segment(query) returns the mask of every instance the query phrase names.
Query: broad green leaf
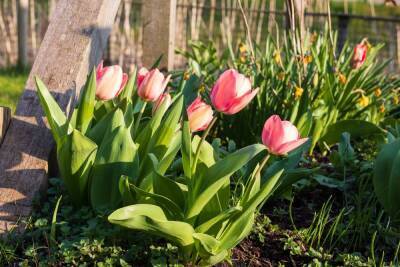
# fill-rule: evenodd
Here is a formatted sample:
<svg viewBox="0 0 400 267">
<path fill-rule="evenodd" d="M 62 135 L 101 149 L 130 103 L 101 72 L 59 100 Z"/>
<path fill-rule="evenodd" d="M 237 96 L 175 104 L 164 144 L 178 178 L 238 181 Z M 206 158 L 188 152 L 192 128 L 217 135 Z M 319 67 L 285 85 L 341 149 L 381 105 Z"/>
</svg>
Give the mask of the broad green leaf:
<svg viewBox="0 0 400 267">
<path fill-rule="evenodd" d="M 96 156 L 97 145 L 77 130 L 74 130 L 69 136 L 65 135 L 57 147 L 57 157 L 59 169 L 64 182 L 72 201 L 75 205 L 80 206 L 87 202 L 88 184 L 88 178 Z"/>
<path fill-rule="evenodd" d="M 320 139 L 330 145 L 339 142 L 341 137 L 341 133 L 348 132 L 354 138 L 375 135 L 384 134 L 384 131 L 378 126 L 372 123 L 366 121 L 358 120 L 343 120 L 331 125 L 326 129 L 326 134 Z"/>
<path fill-rule="evenodd" d="M 92 205 L 96 210 L 104 210 L 116 208 L 121 203 L 122 199 L 119 189 L 119 180 L 122 175 L 130 176 L 136 181 L 138 177 L 139 161 L 137 154 L 137 146 L 133 141 L 129 129 L 125 128 L 125 126 L 120 126 L 105 137 L 103 141 L 99 147 L 95 162 L 91 176 L 91 192 L 90 197 Z"/>
<path fill-rule="evenodd" d="M 388 213 L 395 217 L 396 219 L 400 219 L 400 193 L 399 195 L 400 185 L 400 139 L 399 139 L 389 144 L 384 145 L 378 155 L 375 162 L 374 166 L 374 170 L 373 181 L 375 192 L 378 199 Z"/>
<path fill-rule="evenodd" d="M 191 135 L 188 121 L 183 122 L 182 139 L 182 148 L 181 146 L 182 162 L 183 170 L 186 177 L 190 179 L 191 177 L 192 156 L 192 155 Z"/>
<path fill-rule="evenodd" d="M 88 78 L 79 101 L 76 124 L 76 128 L 86 135 L 86 133 L 92 120 L 94 116 L 95 97 L 96 91 L 96 71 L 94 68 Z"/>
<path fill-rule="evenodd" d="M 220 244 L 220 242 L 212 236 L 202 233 L 193 233 L 193 237 L 195 242 L 195 246 L 197 251 L 202 257 L 203 258 L 213 256 L 217 254 L 218 248 Z"/>
<path fill-rule="evenodd" d="M 133 72 L 130 75 L 130 77 L 125 87 L 118 97 L 119 99 L 119 101 L 122 101 L 124 99 L 132 99 L 132 97 L 134 94 L 136 89 L 137 73 L 137 68 L 135 68 Z"/>
<path fill-rule="evenodd" d="M 156 193 L 146 191 L 138 187 L 133 184 L 129 185 L 136 193 L 138 197 L 138 202 L 144 203 L 149 202 L 148 199 L 152 199 L 151 203 L 156 203 L 163 208 L 163 210 L 167 212 L 167 217 L 172 219 L 181 220 L 184 218 L 183 213 L 181 209 L 177 204 L 167 197 Z"/>
<path fill-rule="evenodd" d="M 198 226 L 195 229 L 197 233 L 207 233 L 209 234 L 210 229 L 214 228 L 216 226 L 220 226 L 222 222 L 228 219 L 242 210 L 241 209 L 240 207 L 234 207 L 224 211 L 218 215 L 205 222 Z"/>
<path fill-rule="evenodd" d="M 205 206 L 227 181 L 229 182 L 230 175 L 237 171 L 256 155 L 267 148 L 262 145 L 256 144 L 241 149 L 229 155 L 212 166 L 200 176 L 195 178 L 196 181 L 192 199 L 193 201 L 190 206 L 187 213 L 187 218 L 190 219 L 199 214 Z"/>
<path fill-rule="evenodd" d="M 247 202 L 245 204 L 241 212 L 237 215 L 232 217 L 228 226 L 219 239 L 221 243 L 220 250 L 230 249 L 237 245 L 248 233 L 251 229 L 253 223 L 252 222 L 254 219 L 254 213 L 257 208 L 262 203 L 272 194 L 273 190 L 282 174 L 284 170 L 283 169 L 278 172 L 262 185 L 260 191 Z M 250 222 L 252 223 L 245 223 Z"/>
<path fill-rule="evenodd" d="M 183 222 L 175 221 L 168 221 L 162 209 L 157 206 L 148 204 L 138 204 L 136 205 L 128 206 L 115 211 L 107 218 L 111 223 L 132 229 L 140 230 L 159 236 L 163 237 L 184 248 L 188 248 L 194 244 L 193 233 L 194 235 L 194 230 L 191 225 Z"/>
<path fill-rule="evenodd" d="M 117 128 L 123 125 L 125 125 L 123 113 L 121 109 L 117 109 L 114 111 L 109 113 L 105 116 L 92 128 L 88 131 L 87 136 L 91 139 L 97 144 L 100 145 L 105 137 L 107 135 L 114 131 Z"/>
<path fill-rule="evenodd" d="M 166 172 L 171 165 L 175 158 L 181 147 L 181 141 L 182 135 L 181 131 L 177 131 L 179 132 L 176 132 L 166 152 L 163 157 L 160 161 L 157 166 L 157 172 L 162 175 Z"/>
<path fill-rule="evenodd" d="M 64 135 L 68 134 L 67 130 L 72 132 L 72 129 L 68 129 L 69 125 L 67 122 L 66 116 L 52 96 L 47 88 L 41 80 L 37 77 L 35 77 L 36 84 L 37 86 L 37 90 L 40 102 L 48 121 L 55 141 L 59 144 Z"/>
<path fill-rule="evenodd" d="M 132 179 L 127 176 L 122 175 L 119 181 L 119 191 L 121 195 L 122 199 L 124 205 L 131 205 L 135 203 L 135 195 L 133 191 L 131 190 L 130 185 L 130 181 L 132 181 Z"/>
<path fill-rule="evenodd" d="M 185 203 L 185 201 L 183 193 L 181 189 L 178 184 L 174 181 L 157 173 L 156 168 L 157 164 L 157 160 L 154 155 L 150 154 L 149 156 L 153 162 L 153 185 L 154 193 L 164 196 L 171 200 L 183 210 Z"/>
</svg>

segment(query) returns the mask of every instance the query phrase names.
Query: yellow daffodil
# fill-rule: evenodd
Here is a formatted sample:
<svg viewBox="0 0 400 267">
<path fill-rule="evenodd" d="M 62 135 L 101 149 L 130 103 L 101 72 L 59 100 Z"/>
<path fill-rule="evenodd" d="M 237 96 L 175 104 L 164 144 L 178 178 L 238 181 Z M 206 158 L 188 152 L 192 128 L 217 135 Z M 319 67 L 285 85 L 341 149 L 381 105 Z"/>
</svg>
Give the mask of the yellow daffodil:
<svg viewBox="0 0 400 267">
<path fill-rule="evenodd" d="M 367 96 L 363 95 L 361 95 L 360 100 L 359 98 L 358 102 L 361 107 L 365 107 L 369 105 L 369 98 Z"/>
<path fill-rule="evenodd" d="M 385 107 L 383 103 L 382 103 L 380 107 L 379 106 L 379 111 L 380 113 L 384 113 L 385 111 Z"/>
<path fill-rule="evenodd" d="M 339 80 L 339 82 L 343 85 L 345 85 L 347 83 L 347 79 L 346 76 L 339 72 L 338 76 Z"/>
<path fill-rule="evenodd" d="M 295 99 L 299 99 L 302 95 L 304 91 L 304 89 L 300 87 L 296 86 L 295 88 L 295 92 L 294 93 Z"/>
<path fill-rule="evenodd" d="M 380 88 L 376 88 L 374 92 L 374 93 L 376 97 L 380 97 L 382 94 L 382 90 Z"/>
<path fill-rule="evenodd" d="M 246 44 L 242 43 L 239 44 L 239 49 L 240 53 L 244 54 L 245 53 L 246 53 L 248 49 L 247 48 Z"/>
<path fill-rule="evenodd" d="M 277 49 L 274 53 L 274 60 L 276 64 L 281 65 L 282 63 L 281 54 L 280 56 L 280 51 L 278 50 Z"/>
</svg>

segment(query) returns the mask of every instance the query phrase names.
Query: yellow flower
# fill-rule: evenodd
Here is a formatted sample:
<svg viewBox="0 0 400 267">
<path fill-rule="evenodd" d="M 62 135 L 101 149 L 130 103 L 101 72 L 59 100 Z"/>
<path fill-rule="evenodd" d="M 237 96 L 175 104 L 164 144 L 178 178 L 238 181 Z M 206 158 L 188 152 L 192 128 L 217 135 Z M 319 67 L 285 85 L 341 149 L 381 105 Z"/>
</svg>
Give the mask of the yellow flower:
<svg viewBox="0 0 400 267">
<path fill-rule="evenodd" d="M 380 107 L 379 108 L 380 113 L 384 113 L 385 111 L 385 107 L 383 103 L 382 103 Z"/>
<path fill-rule="evenodd" d="M 277 49 L 274 53 L 274 62 L 275 60 L 276 64 L 281 65 L 282 63 L 282 61 L 280 53 Z"/>
<path fill-rule="evenodd" d="M 317 40 L 318 36 L 318 34 L 314 31 L 310 38 L 310 42 L 313 43 Z"/>
<path fill-rule="evenodd" d="M 189 80 L 190 76 L 190 74 L 187 70 L 185 73 L 184 71 L 184 78 L 183 76 L 184 80 Z"/>
<path fill-rule="evenodd" d="M 393 103 L 396 105 L 398 105 L 400 101 L 399 102 L 399 98 L 397 94 L 395 94 L 393 98 Z"/>
<path fill-rule="evenodd" d="M 295 89 L 295 94 L 294 92 L 295 99 L 299 99 L 302 95 L 304 91 L 301 87 L 296 86 Z"/>
<path fill-rule="evenodd" d="M 376 88 L 374 92 L 374 93 L 376 97 L 380 97 L 382 94 L 382 90 L 380 88 Z"/>
<path fill-rule="evenodd" d="M 347 83 L 347 79 L 346 76 L 339 72 L 338 76 L 339 80 L 339 82 L 343 85 L 345 85 Z"/>
<path fill-rule="evenodd" d="M 240 43 L 239 46 L 239 50 L 241 54 L 242 52 L 242 54 L 247 52 L 247 47 L 244 43 Z"/>
<path fill-rule="evenodd" d="M 283 81 L 285 78 L 285 73 L 284 72 L 280 72 L 280 74 L 279 72 L 277 76 L 278 80 Z"/>
<path fill-rule="evenodd" d="M 369 105 L 369 98 L 364 95 L 361 95 L 361 97 L 358 102 L 361 107 L 365 107 Z"/>
<path fill-rule="evenodd" d="M 312 55 L 307 55 L 303 57 L 303 63 L 306 65 L 312 62 L 313 58 Z"/>
</svg>

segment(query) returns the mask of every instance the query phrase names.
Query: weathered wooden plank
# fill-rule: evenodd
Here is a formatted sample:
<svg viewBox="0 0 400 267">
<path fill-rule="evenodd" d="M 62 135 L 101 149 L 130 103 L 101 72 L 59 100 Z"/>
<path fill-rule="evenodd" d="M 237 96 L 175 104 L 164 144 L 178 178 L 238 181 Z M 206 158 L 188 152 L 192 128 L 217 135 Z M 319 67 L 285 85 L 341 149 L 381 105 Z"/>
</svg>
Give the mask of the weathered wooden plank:
<svg viewBox="0 0 400 267">
<path fill-rule="evenodd" d="M 11 117 L 11 111 L 9 108 L 5 107 L 0 107 L 0 146 L 2 142 L 8 127 Z"/>
<path fill-rule="evenodd" d="M 160 55 L 163 55 L 163 59 L 160 65 L 160 68 L 167 68 L 168 70 L 172 70 L 174 66 L 175 41 L 176 5 L 176 0 L 148 0 L 143 1 L 142 8 L 143 34 L 143 62 L 144 66 L 149 67 L 158 59 Z"/>
<path fill-rule="evenodd" d="M 59 105 L 68 113 L 69 107 L 76 97 L 84 83 L 87 73 L 98 62 L 107 43 L 106 40 L 111 30 L 120 0 L 93 0 L 89 1 L 73 0 L 59 0 L 55 9 L 52 20 L 49 26 L 28 79 L 25 90 L 18 104 L 15 115 L 12 119 L 3 143 L 0 148 L 0 232 L 8 230 L 10 226 L 15 226 L 16 219 L 29 213 L 34 195 L 47 186 L 48 155 L 53 145 L 53 141 L 37 97 L 34 81 L 34 75 L 39 76 L 52 92 Z"/>
</svg>

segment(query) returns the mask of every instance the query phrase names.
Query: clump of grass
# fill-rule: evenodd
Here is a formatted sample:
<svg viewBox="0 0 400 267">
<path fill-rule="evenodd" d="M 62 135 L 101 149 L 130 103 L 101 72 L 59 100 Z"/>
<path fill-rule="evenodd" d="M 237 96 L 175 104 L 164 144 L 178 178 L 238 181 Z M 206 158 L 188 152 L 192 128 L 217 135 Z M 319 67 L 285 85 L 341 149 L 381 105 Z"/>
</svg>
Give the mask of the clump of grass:
<svg viewBox="0 0 400 267">
<path fill-rule="evenodd" d="M 13 67 L 9 68 L 0 70 L 0 106 L 5 106 L 11 108 L 14 113 L 19 98 L 23 91 L 25 83 L 27 79 L 29 72 L 25 69 Z"/>
</svg>

